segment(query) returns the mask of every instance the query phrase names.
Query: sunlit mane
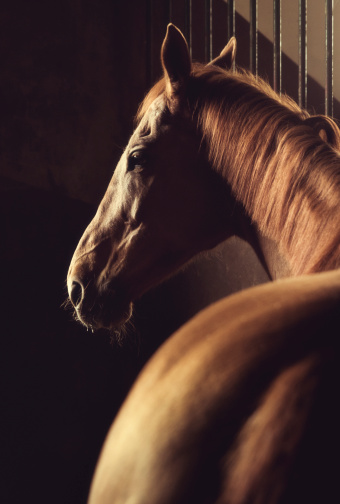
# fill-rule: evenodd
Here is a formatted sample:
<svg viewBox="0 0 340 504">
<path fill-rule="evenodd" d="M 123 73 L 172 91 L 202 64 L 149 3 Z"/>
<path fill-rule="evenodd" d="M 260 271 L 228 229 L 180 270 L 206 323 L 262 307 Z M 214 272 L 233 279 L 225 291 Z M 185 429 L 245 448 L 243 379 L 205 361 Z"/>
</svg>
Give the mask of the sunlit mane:
<svg viewBox="0 0 340 504">
<path fill-rule="evenodd" d="M 194 119 L 205 141 L 212 168 L 223 175 L 230 185 L 238 201 L 242 203 L 249 215 L 263 233 L 280 243 L 281 248 L 293 259 L 293 272 L 297 274 L 304 270 L 315 271 L 325 267 L 326 261 L 329 268 L 338 266 L 338 235 L 335 231 L 339 226 L 339 219 L 334 220 L 334 208 L 338 206 L 340 199 L 340 132 L 334 121 L 322 116 L 311 116 L 287 96 L 278 96 L 266 82 L 245 71 L 231 73 L 214 66 L 195 64 L 187 89 L 187 101 Z M 138 113 L 139 121 L 147 111 L 153 100 L 165 91 L 164 81 L 160 80 L 151 90 L 143 102 Z M 319 247 L 311 247 L 311 243 L 304 243 L 301 231 L 309 227 L 315 240 L 323 239 L 322 256 Z"/>
</svg>

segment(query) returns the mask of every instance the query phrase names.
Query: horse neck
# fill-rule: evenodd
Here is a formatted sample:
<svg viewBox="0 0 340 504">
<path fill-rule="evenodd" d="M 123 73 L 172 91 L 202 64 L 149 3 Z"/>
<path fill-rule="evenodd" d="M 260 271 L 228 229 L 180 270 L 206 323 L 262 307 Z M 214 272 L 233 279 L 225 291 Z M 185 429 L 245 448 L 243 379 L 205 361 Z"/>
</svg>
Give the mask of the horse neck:
<svg viewBox="0 0 340 504">
<path fill-rule="evenodd" d="M 286 273 L 290 269 L 292 274 L 309 273 L 339 267 L 340 243 L 338 206 L 340 199 L 340 162 L 334 152 L 329 152 L 329 166 L 325 164 L 329 147 L 320 140 L 318 148 L 325 153 L 318 158 L 314 153 L 306 157 L 306 151 L 302 144 L 297 150 L 297 129 L 296 126 L 294 138 L 286 139 L 273 155 L 268 160 L 261 156 L 257 157 L 249 149 L 248 156 L 249 162 L 246 169 L 246 162 L 238 165 L 245 168 L 245 176 L 242 184 L 238 175 L 241 170 L 234 165 L 233 170 L 227 170 L 226 174 L 237 198 L 242 202 L 258 230 L 258 237 L 268 264 L 273 269 L 277 263 L 279 255 L 283 256 L 281 262 L 288 262 L 289 268 L 285 267 Z M 276 247 L 277 254 L 273 255 Z"/>
<path fill-rule="evenodd" d="M 213 168 L 220 173 L 230 185 L 237 201 L 242 204 L 254 227 L 255 240 L 250 240 L 252 246 L 256 242 L 272 277 L 287 276 L 326 270 L 340 267 L 340 236 L 339 227 L 340 177 L 340 159 L 338 154 L 317 135 L 303 125 L 303 121 L 295 114 L 281 106 L 276 114 L 261 114 L 259 108 L 253 116 L 238 110 L 234 119 L 229 109 L 216 114 L 216 126 L 205 135 Z M 246 102 L 243 108 L 250 108 Z"/>
<path fill-rule="evenodd" d="M 282 253 L 277 242 L 269 238 L 265 235 L 261 233 L 255 225 L 251 224 L 245 233 L 243 228 L 242 237 L 251 245 L 268 276 L 271 280 L 275 280 L 281 278 L 289 277 L 293 275 L 292 268 L 286 257 Z"/>
</svg>

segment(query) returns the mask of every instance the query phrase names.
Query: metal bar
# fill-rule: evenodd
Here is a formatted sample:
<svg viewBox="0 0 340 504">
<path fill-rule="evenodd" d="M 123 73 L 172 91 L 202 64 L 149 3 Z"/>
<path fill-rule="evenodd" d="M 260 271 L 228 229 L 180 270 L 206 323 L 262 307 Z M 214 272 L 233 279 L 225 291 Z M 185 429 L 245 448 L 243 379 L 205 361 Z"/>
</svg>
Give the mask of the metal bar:
<svg viewBox="0 0 340 504">
<path fill-rule="evenodd" d="M 235 4 L 234 0 L 228 0 L 228 23 L 227 30 L 228 40 L 233 36 L 235 35 Z"/>
<path fill-rule="evenodd" d="M 333 8 L 334 4 L 333 0 L 326 0 L 325 6 L 326 28 L 326 74 L 325 97 L 325 114 L 333 117 L 333 31 L 334 27 L 333 20 Z"/>
<path fill-rule="evenodd" d="M 212 0 L 205 0 L 205 59 L 207 62 L 212 60 Z"/>
<path fill-rule="evenodd" d="M 235 4 L 234 0 L 228 0 L 228 19 L 227 28 L 228 39 L 229 41 L 232 36 L 235 36 Z M 235 61 L 234 61 L 232 66 L 232 70 L 235 70 Z"/>
<path fill-rule="evenodd" d="M 282 60 L 281 27 L 281 0 L 274 0 L 274 14 L 273 18 L 274 24 L 273 28 L 274 30 L 274 90 L 280 94 L 282 89 Z"/>
<path fill-rule="evenodd" d="M 299 82 L 298 80 L 299 103 L 300 107 L 307 108 L 307 81 L 308 77 L 307 68 L 307 0 L 299 0 Z"/>
<path fill-rule="evenodd" d="M 192 56 L 192 0 L 185 0 L 185 35 L 189 46 L 190 56 Z"/>
<path fill-rule="evenodd" d="M 250 0 L 250 71 L 257 76 L 258 74 L 258 0 Z"/>
<path fill-rule="evenodd" d="M 172 0 L 168 0 L 167 5 L 167 21 L 169 24 L 172 20 Z"/>
<path fill-rule="evenodd" d="M 146 5 L 146 79 L 147 87 L 150 87 L 153 81 L 154 72 L 153 63 L 153 20 L 153 0 L 147 0 Z"/>
</svg>

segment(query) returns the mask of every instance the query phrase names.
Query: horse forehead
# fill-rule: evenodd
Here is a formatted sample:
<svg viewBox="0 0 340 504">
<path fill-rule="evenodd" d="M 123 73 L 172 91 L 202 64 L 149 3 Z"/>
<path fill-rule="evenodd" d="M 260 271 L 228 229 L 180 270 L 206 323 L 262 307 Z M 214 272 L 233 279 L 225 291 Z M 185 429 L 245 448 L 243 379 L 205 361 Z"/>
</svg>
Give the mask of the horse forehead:
<svg viewBox="0 0 340 504">
<path fill-rule="evenodd" d="M 161 95 L 156 98 L 155 99 L 150 106 L 149 110 L 150 110 L 151 117 L 155 119 L 159 118 L 164 112 L 166 108 L 166 100 L 164 96 L 165 95 Z"/>
<path fill-rule="evenodd" d="M 146 114 L 149 120 L 154 121 L 159 121 L 162 116 L 167 108 L 166 104 L 166 100 L 164 95 L 161 95 L 154 99 L 154 100 L 151 104 Z"/>
<path fill-rule="evenodd" d="M 153 129 L 158 126 L 159 126 L 162 121 L 167 110 L 166 101 L 164 96 L 160 95 L 151 103 L 148 109 L 142 119 L 137 129 L 138 132 L 145 129 Z"/>
</svg>

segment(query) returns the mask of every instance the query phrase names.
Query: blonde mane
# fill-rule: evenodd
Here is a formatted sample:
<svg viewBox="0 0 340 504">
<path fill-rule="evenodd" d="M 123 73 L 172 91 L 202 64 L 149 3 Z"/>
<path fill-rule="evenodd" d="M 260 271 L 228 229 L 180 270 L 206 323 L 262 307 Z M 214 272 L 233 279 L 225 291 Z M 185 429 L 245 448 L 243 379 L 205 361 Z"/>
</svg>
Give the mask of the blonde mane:
<svg viewBox="0 0 340 504">
<path fill-rule="evenodd" d="M 185 100 L 200 131 L 207 149 L 211 166 L 227 180 L 237 200 L 243 204 L 247 213 L 263 234 L 278 242 L 280 247 L 291 259 L 294 274 L 334 268 L 339 266 L 339 244 L 340 238 L 338 210 L 340 199 L 340 131 L 334 121 L 324 116 L 311 116 L 286 95 L 279 96 L 266 82 L 243 70 L 232 73 L 211 65 L 194 64 L 191 78 L 187 84 Z M 151 90 L 141 105 L 137 116 L 139 121 L 156 97 L 165 92 L 165 86 L 162 78 Z"/>
</svg>

